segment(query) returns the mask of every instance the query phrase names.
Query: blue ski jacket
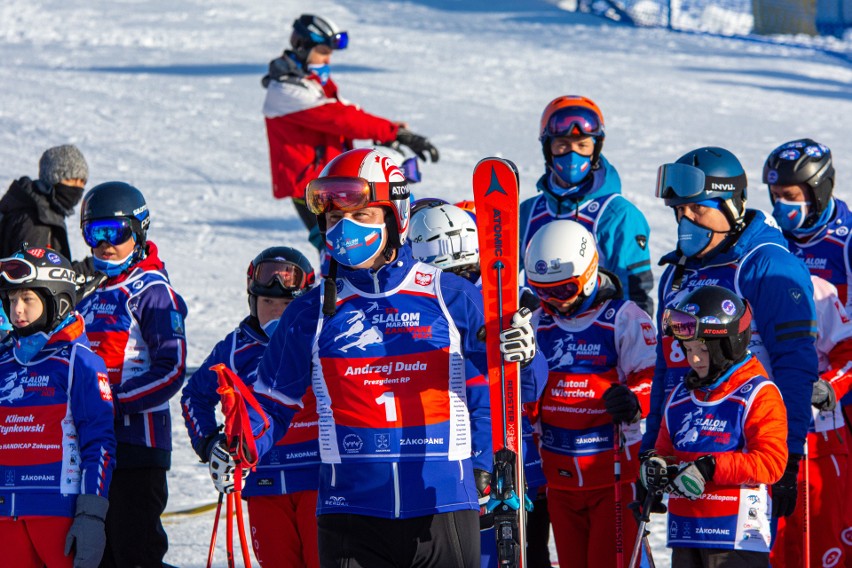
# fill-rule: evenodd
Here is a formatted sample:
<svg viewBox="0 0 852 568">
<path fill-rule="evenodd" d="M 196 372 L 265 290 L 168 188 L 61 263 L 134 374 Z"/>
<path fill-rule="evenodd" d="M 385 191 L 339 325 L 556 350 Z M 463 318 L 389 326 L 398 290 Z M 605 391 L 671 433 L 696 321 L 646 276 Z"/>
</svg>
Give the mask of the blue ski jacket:
<svg viewBox="0 0 852 568">
<path fill-rule="evenodd" d="M 617 170 L 601 155 L 601 166 L 595 170 L 587 187 L 582 187 L 574 196 L 558 201 L 548 190 L 550 186 L 550 172 L 545 173 L 537 182 L 538 195 L 523 201 L 520 206 L 521 241 L 521 259 L 533 236 L 539 229 L 554 219 L 569 219 L 579 222 L 594 235 L 596 241 L 602 267 L 614 273 L 624 285 L 624 299 L 634 300 L 646 313 L 654 314 L 654 302 L 651 292 L 654 283 L 648 244 L 650 228 L 642 212 L 621 194 L 621 182 Z"/>
<path fill-rule="evenodd" d="M 201 366 L 188 380 L 182 392 L 181 403 L 182 411 L 193 448 L 203 462 L 207 462 L 209 450 L 208 443 L 220 432 L 215 410 L 220 401 L 218 392 L 218 375 L 209 369 L 216 364 L 223 363 L 249 386 L 256 380 L 256 370 L 268 342 L 266 335 L 251 325 L 252 319 L 248 316 L 227 336 L 217 344 Z M 317 438 L 317 421 L 315 400 L 310 390 L 304 397 L 305 405 L 293 420 L 292 426 L 271 450 L 264 455 L 253 472 L 245 479 L 242 495 L 248 497 L 263 495 L 279 495 L 317 489 L 319 473 L 319 454 Z"/>
<path fill-rule="evenodd" d="M 15 348 L 5 350 L 0 356 L 0 375 L 4 383 L 0 387 L 0 477 L 0 517 L 37 516 L 74 517 L 77 494 L 89 494 L 107 497 L 112 474 L 116 464 L 112 398 L 104 362 L 90 350 L 84 331 L 83 319 L 76 315 L 67 324 L 53 332 L 44 347 L 26 363 L 19 361 Z"/>
<path fill-rule="evenodd" d="M 811 416 L 811 396 L 813 384 L 818 378 L 818 361 L 815 347 L 816 331 L 816 314 L 813 299 L 813 288 L 806 265 L 788 251 L 786 241 L 777 226 L 760 211 L 748 209 L 745 216 L 746 226 L 732 245 L 722 244 L 723 250 L 704 258 L 685 258 L 676 250 L 662 257 L 660 264 L 667 265 L 659 284 L 659 302 L 657 358 L 651 393 L 651 404 L 641 451 L 653 448 L 659 431 L 664 404 L 672 390 L 680 384 L 689 367 L 679 341 L 663 334 L 662 314 L 664 309 L 677 304 L 684 295 L 702 285 L 718 285 L 732 290 L 749 302 L 753 313 L 752 336 L 749 350 L 757 356 L 781 391 L 787 411 L 788 423 L 788 448 L 791 453 L 802 454 Z"/>
<path fill-rule="evenodd" d="M 258 368 L 255 392 L 274 425 L 258 442 L 258 452 L 265 453 L 286 431 L 308 388 L 313 386 L 319 418 L 320 469 L 318 514 L 349 513 L 386 518 L 409 518 L 459 510 L 480 510 L 472 469 L 492 470 L 491 423 L 485 345 L 476 335 L 484 324 L 481 292 L 467 280 L 414 260 L 407 245 L 399 249 L 397 260 L 376 270 L 339 268 L 335 315 L 322 316 L 323 284 L 293 302 L 284 313 Z M 259 433 L 261 418 L 252 411 L 253 428 Z"/>
</svg>

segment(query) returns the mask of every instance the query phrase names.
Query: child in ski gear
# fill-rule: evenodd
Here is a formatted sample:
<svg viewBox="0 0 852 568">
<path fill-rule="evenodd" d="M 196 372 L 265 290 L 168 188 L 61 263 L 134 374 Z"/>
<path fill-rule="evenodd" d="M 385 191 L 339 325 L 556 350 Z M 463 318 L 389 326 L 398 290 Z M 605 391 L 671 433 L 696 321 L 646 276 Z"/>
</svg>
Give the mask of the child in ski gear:
<svg viewBox="0 0 852 568">
<path fill-rule="evenodd" d="M 115 459 L 112 398 L 103 361 L 88 348 L 83 318 L 74 311 L 77 279 L 70 262 L 52 249 L 30 248 L 0 261 L 0 298 L 13 323 L 12 342 L 0 346 L 0 374 L 5 378 L 0 390 L 0 421 L 5 442 L 0 447 L 0 468 L 5 482 L 0 489 L 0 538 L 8 550 L 2 565 L 17 568 L 66 567 L 97 568 L 105 548 L 104 520 L 109 506 L 108 497 Z"/>
<path fill-rule="evenodd" d="M 681 341 L 690 370 L 667 398 L 655 450 L 645 455 L 640 478 L 649 491 L 665 490 L 670 493 L 668 508 L 668 546 L 672 548 L 672 568 L 724 566 L 734 568 L 769 567 L 771 509 L 767 486 L 780 480 L 787 460 L 787 422 L 780 392 L 756 357 L 748 349 L 751 338 L 752 313 L 749 304 L 727 288 L 707 284 L 694 289 L 665 311 L 662 318 L 665 334 Z"/>
<path fill-rule="evenodd" d="M 298 214 L 309 231 L 316 223 L 316 217 L 306 208 L 304 192 L 306 184 L 315 178 L 332 159 L 353 147 L 353 140 L 364 139 L 385 143 L 396 141 L 408 147 L 423 160 L 428 156 L 434 163 L 439 157 L 437 149 L 424 137 L 409 131 L 405 122 L 391 121 L 368 113 L 341 98 L 336 84 L 330 76 L 330 62 L 333 51 L 346 49 L 349 35 L 327 19 L 312 14 L 304 14 L 294 21 L 290 41 L 292 49 L 285 50 L 282 56 L 270 62 L 268 72 L 261 82 L 267 91 L 263 108 L 269 144 L 273 194 L 278 199 L 292 197 Z M 312 243 L 319 249 L 324 248 L 321 238 Z"/>
<path fill-rule="evenodd" d="M 601 153 L 605 136 L 604 119 L 600 108 L 589 98 L 571 95 L 558 97 L 548 104 L 542 114 L 539 131 L 546 170 L 537 183 L 538 196 L 525 200 L 521 205 L 520 214 L 522 233 L 520 245 L 522 254 L 535 233 L 554 219 L 570 219 L 580 223 L 595 236 L 602 267 L 614 273 L 623 285 L 623 298 L 632 300 L 650 315 L 654 313 L 654 302 L 651 293 L 653 282 L 648 241 L 650 231 L 646 219 L 639 209 L 621 194 L 621 182 L 617 172 Z"/>
<path fill-rule="evenodd" d="M 838 400 L 848 393 L 852 381 L 852 323 L 833 285 L 822 279 L 811 275 L 815 293 L 814 298 L 818 317 L 817 322 L 818 333 L 816 345 L 820 363 L 820 379 L 814 385 L 811 401 L 813 417 L 808 435 L 808 485 L 809 537 L 812 567 L 822 565 L 843 566 L 847 557 L 841 533 L 845 527 L 844 518 L 845 481 L 848 467 L 848 447 L 846 439 L 846 426 Z M 786 505 L 794 512 L 788 517 L 779 519 L 777 533 L 771 553 L 771 565 L 778 567 L 805 566 L 802 537 L 803 529 L 804 499 L 797 499 L 796 493 L 791 494 L 792 503 Z M 788 483 L 797 486 L 804 481 L 804 464 L 796 476 L 790 475 Z"/>
<path fill-rule="evenodd" d="M 409 226 L 409 192 L 402 172 L 385 156 L 367 148 L 338 155 L 307 188 L 308 203 L 326 238 L 333 261 L 325 284 L 296 299 L 284 314 L 260 363 L 254 388 L 274 427 L 256 443 L 261 456 L 284 434 L 310 385 L 317 398 L 321 463 L 318 503 L 318 540 L 321 566 L 336 566 L 346 562 L 379 567 L 403 565 L 475 567 L 479 562 L 479 505 L 474 469 L 489 471 L 492 465 L 490 419 L 484 345 L 477 335 L 484 322 L 480 294 L 470 282 L 413 260 L 405 240 Z M 532 329 L 518 321 L 519 336 L 506 343 L 507 357 L 522 360 L 530 356 Z"/>
<path fill-rule="evenodd" d="M 460 202 L 466 209 L 456 205 L 451 205 L 440 199 L 423 198 L 413 203 L 409 238 L 413 256 L 418 260 L 462 277 L 481 287 L 481 275 L 478 233 L 475 218 L 475 205 L 472 201 Z M 527 485 L 527 495 L 533 502 L 533 510 L 527 512 L 527 566 L 531 568 L 550 567 L 549 552 L 550 525 L 545 494 L 545 482 L 537 446 L 533 440 L 533 429 L 527 414 L 527 407 L 536 403 L 546 383 L 546 365 L 541 365 L 541 378 L 529 372 L 526 377 L 533 379 L 533 384 L 522 384 L 524 405 L 523 428 L 523 452 L 525 481 Z M 481 568 L 497 567 L 497 553 L 492 514 L 481 517 Z M 487 502 L 488 498 L 484 497 L 480 504 Z"/>
<path fill-rule="evenodd" d="M 316 506 L 319 471 L 319 455 L 315 399 L 309 389 L 304 399 L 305 406 L 293 419 L 293 427 L 262 459 L 253 473 L 244 469 L 242 495 L 247 501 L 255 557 L 264 567 L 319 566 L 317 547 Z M 257 366 L 280 316 L 293 299 L 306 293 L 314 284 L 314 270 L 303 254 L 290 247 L 277 246 L 266 249 L 256 256 L 248 266 L 247 287 L 250 314 L 216 346 L 200 367 L 188 380 L 182 392 L 181 405 L 192 445 L 202 462 L 208 462 L 215 445 L 228 452 L 221 429 L 217 422 L 215 410 L 220 401 L 217 374 L 209 368 L 222 362 L 250 385 L 255 379 Z"/>
<path fill-rule="evenodd" d="M 712 283 L 735 291 L 747 299 L 753 311 L 753 354 L 761 360 L 782 393 L 787 413 L 789 462 L 787 470 L 792 476 L 797 471 L 811 418 L 810 400 L 818 368 L 813 289 L 806 266 L 787 250 L 783 236 L 762 212 L 745 208 L 747 180 L 742 164 L 730 151 L 715 147 L 704 147 L 686 153 L 674 163 L 661 166 L 658 172 L 656 195 L 673 208 L 678 225 L 678 249 L 662 257 L 661 264 L 667 265 L 658 287 L 661 310 L 676 305 L 684 295 L 698 287 Z M 689 367 L 680 342 L 676 337 L 659 336 L 658 354 L 642 451 L 654 448 L 665 401 L 672 390 L 680 384 Z M 793 510 L 778 508 L 789 500 L 773 498 L 773 517 L 789 515 Z M 774 496 L 791 495 L 797 488 L 785 482 L 773 488 Z"/>
<path fill-rule="evenodd" d="M 614 473 L 615 447 L 623 445 L 620 488 L 623 534 L 634 535 L 638 527 L 627 506 L 635 499 L 633 484 L 639 470 L 640 420 L 647 405 L 655 357 L 656 334 L 652 320 L 635 302 L 623 299 L 617 276 L 598 267 L 598 253 L 594 238 L 582 225 L 570 220 L 555 220 L 540 229 L 531 240 L 523 262 L 529 284 L 541 300 L 541 308 L 534 315 L 537 342 L 549 363 L 549 378 L 538 408 L 539 444 L 556 547 L 562 565 L 617 566 L 616 549 L 610 545 L 617 522 Z"/>
<path fill-rule="evenodd" d="M 807 137 L 787 142 L 774 149 L 768 156 L 763 168 L 763 181 L 767 184 L 773 208 L 773 216 L 786 237 L 789 250 L 804 261 L 812 275 L 825 279 L 836 287 L 840 301 L 850 310 L 849 284 L 852 279 L 850 236 L 852 228 L 852 216 L 846 203 L 834 194 L 836 179 L 832 153 L 828 147 Z M 852 533 L 852 492 L 844 491 L 842 499 L 847 501 L 843 508 L 843 529 Z M 843 538 L 845 556 L 852 554 L 852 540 Z M 847 406 L 852 402 L 847 395 L 842 404 L 848 421 L 851 417 Z M 833 455 L 846 454 L 849 450 L 839 450 L 839 446 L 829 451 Z M 846 484 L 852 482 L 852 469 L 847 468 Z M 836 495 L 838 490 L 824 487 L 823 491 Z M 819 454 L 828 456 L 823 447 Z M 831 504 L 836 500 L 829 498 L 826 503 Z"/>
<path fill-rule="evenodd" d="M 183 299 L 173 290 L 155 244 L 146 239 L 150 218 L 146 200 L 137 188 L 122 182 L 108 182 L 96 186 L 85 195 L 82 206 L 81 225 L 84 240 L 92 249 L 95 267 L 109 278 L 79 304 L 79 310 L 86 320 L 87 334 L 94 350 L 106 363 L 115 411 L 115 427 L 117 442 L 117 465 L 110 493 L 111 506 L 106 521 L 107 544 L 102 567 L 159 566 L 168 548 L 167 536 L 159 519 L 167 503 L 166 473 L 170 466 L 172 445 L 169 399 L 179 391 L 184 379 L 186 356 L 185 320 L 187 309 Z"/>
</svg>

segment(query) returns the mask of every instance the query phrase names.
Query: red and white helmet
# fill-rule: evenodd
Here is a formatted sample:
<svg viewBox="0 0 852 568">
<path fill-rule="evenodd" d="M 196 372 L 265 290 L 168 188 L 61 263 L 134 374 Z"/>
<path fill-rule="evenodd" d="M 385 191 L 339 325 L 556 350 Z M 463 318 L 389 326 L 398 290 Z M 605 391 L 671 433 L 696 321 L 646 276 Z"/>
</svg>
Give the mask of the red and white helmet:
<svg viewBox="0 0 852 568">
<path fill-rule="evenodd" d="M 393 215 L 394 223 L 387 226 L 390 247 L 399 248 L 407 237 L 410 223 L 410 193 L 404 174 L 391 157 L 374 149 L 363 148 L 348 151 L 338 156 L 328 163 L 317 179 L 309 183 L 306 189 L 306 203 L 309 209 L 318 216 L 319 229 L 324 233 L 326 229 L 324 213 L 331 210 L 353 211 L 367 207 L 381 206 L 387 208 Z"/>
</svg>

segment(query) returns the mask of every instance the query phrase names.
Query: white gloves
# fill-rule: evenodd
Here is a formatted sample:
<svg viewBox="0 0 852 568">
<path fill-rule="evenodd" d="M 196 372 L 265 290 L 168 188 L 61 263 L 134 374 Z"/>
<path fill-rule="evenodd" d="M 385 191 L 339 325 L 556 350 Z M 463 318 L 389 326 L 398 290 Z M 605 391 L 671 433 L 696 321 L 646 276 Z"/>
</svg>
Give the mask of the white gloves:
<svg viewBox="0 0 852 568">
<path fill-rule="evenodd" d="M 235 473 L 236 465 L 233 458 L 227 448 L 224 438 L 214 444 L 209 457 L 209 471 L 215 487 L 220 493 L 229 494 L 235 491 Z M 243 481 L 249 474 L 249 469 L 243 469 L 241 477 Z M 241 485 L 237 490 L 242 490 L 242 482 Z"/>
<path fill-rule="evenodd" d="M 519 362 L 523 364 L 529 363 L 536 354 L 535 335 L 531 323 L 532 313 L 529 309 L 524 307 L 514 314 L 512 320 L 512 326 L 500 333 L 500 350 L 503 354 L 504 360 L 508 362 Z"/>
</svg>

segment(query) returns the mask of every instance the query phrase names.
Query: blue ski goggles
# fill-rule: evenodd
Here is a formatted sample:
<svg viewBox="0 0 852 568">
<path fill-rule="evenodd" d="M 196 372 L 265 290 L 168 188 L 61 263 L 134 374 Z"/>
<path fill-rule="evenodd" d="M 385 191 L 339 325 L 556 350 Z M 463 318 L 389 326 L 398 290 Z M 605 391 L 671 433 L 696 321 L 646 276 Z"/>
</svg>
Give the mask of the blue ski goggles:
<svg viewBox="0 0 852 568">
<path fill-rule="evenodd" d="M 329 36 L 325 36 L 314 32 L 310 32 L 311 39 L 318 44 L 327 46 L 334 50 L 340 50 L 345 49 L 348 45 L 348 34 L 345 30 Z"/>
<path fill-rule="evenodd" d="M 605 132 L 599 116 L 592 110 L 588 108 L 577 106 L 571 106 L 559 110 L 553 113 L 548 120 L 545 126 L 543 136 L 550 137 L 556 137 L 576 135 L 599 136 Z"/>
<path fill-rule="evenodd" d="M 684 203 L 715 198 L 726 199 L 732 198 L 737 190 L 745 191 L 747 182 L 745 174 L 731 178 L 718 178 L 706 175 L 701 169 L 687 164 L 677 163 L 663 164 L 658 169 L 655 196 L 666 200 L 666 205 L 672 206 Z"/>
<path fill-rule="evenodd" d="M 82 228 L 83 237 L 87 245 L 93 248 L 97 247 L 101 242 L 106 242 L 111 245 L 115 246 L 124 243 L 134 235 L 133 227 L 131 221 L 126 218 L 109 218 L 90 221 L 84 224 Z"/>
</svg>

